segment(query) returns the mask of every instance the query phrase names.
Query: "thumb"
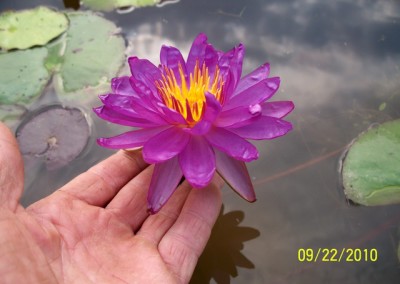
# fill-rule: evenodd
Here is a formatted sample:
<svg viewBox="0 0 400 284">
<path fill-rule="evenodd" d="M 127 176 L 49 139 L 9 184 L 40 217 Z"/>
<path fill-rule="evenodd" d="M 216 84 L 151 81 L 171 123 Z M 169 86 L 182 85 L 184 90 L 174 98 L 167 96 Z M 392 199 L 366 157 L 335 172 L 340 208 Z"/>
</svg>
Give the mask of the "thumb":
<svg viewBox="0 0 400 284">
<path fill-rule="evenodd" d="M 19 200 L 22 194 L 23 190 L 24 174 L 23 161 L 19 150 L 17 141 L 9 128 L 0 122 L 0 208 L 3 207 L 15 212 L 19 204 Z"/>
</svg>

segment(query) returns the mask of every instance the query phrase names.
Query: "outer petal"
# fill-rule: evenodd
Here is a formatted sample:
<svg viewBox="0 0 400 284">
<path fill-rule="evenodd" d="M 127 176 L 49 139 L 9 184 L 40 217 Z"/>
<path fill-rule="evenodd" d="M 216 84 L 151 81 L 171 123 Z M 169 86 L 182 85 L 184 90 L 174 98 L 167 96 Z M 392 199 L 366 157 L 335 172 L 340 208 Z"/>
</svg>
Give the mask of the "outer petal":
<svg viewBox="0 0 400 284">
<path fill-rule="evenodd" d="M 215 158 L 213 150 L 207 141 L 203 137 L 199 136 L 192 136 L 189 142 L 183 151 L 179 155 L 179 162 L 183 173 L 185 177 L 192 186 L 196 188 L 200 188 L 204 187 L 209 184 L 214 174 L 216 167 L 215 162 Z"/>
<path fill-rule="evenodd" d="M 179 158 L 175 157 L 162 163 L 156 164 L 154 170 L 152 178 L 149 189 L 148 198 L 147 196 L 148 204 L 148 208 L 151 214 L 157 213 L 168 200 L 176 189 L 182 177 L 182 173 L 178 163 L 178 159 Z"/>
<path fill-rule="evenodd" d="M 204 61 L 205 51 L 208 44 L 207 41 L 207 37 L 204 33 L 200 33 L 193 42 L 193 43 L 189 52 L 186 65 L 188 74 L 193 73 L 193 71 L 197 61 L 199 62 L 200 66 L 202 65 Z"/>
<path fill-rule="evenodd" d="M 111 82 L 111 87 L 113 91 L 113 93 L 120 95 L 129 96 L 137 96 L 137 94 L 133 89 L 130 83 L 129 76 L 125 76 L 121 77 L 117 77 L 112 79 Z"/>
<path fill-rule="evenodd" d="M 240 44 L 239 45 L 226 53 L 222 56 L 218 64 L 220 69 L 221 69 L 221 76 L 226 77 L 228 73 L 229 70 L 230 72 L 232 77 L 230 78 L 235 89 L 240 79 L 242 71 L 242 65 L 245 52 L 245 48 L 244 45 Z"/>
<path fill-rule="evenodd" d="M 272 117 L 281 118 L 285 116 L 289 113 L 294 109 L 294 103 L 291 101 L 276 101 L 272 102 L 268 102 L 263 104 L 262 107 L 262 113 L 264 116 L 268 116 Z"/>
<path fill-rule="evenodd" d="M 149 60 L 145 59 L 140 59 L 136 57 L 130 57 L 128 60 L 129 66 L 130 64 L 130 69 L 133 76 L 138 79 L 144 78 L 149 79 L 154 82 L 154 81 L 162 79 L 160 70 L 152 63 Z"/>
<path fill-rule="evenodd" d="M 99 138 L 97 141 L 99 145 L 105 147 L 113 149 L 127 149 L 131 148 L 140 147 L 144 145 L 150 138 L 167 129 L 169 127 L 165 126 L 164 127 L 148 128 L 141 129 L 124 133 L 120 135 L 108 138 Z"/>
<path fill-rule="evenodd" d="M 153 64 L 149 61 L 145 59 L 139 59 L 136 57 L 130 57 L 128 60 L 130 67 L 131 72 L 133 76 L 136 80 L 140 81 L 149 89 L 150 89 L 153 94 L 157 94 L 157 88 L 156 90 L 155 82 L 162 79 L 161 75 L 161 71 Z"/>
<path fill-rule="evenodd" d="M 236 160 L 219 151 L 220 150 L 215 149 L 215 153 L 217 166 L 217 171 L 230 187 L 241 196 L 241 197 L 250 202 L 255 202 L 256 198 L 253 186 L 245 164 L 244 162 Z"/>
<path fill-rule="evenodd" d="M 145 143 L 143 149 L 143 154 L 144 160 L 148 163 L 157 163 L 165 161 L 175 156 L 181 152 L 185 147 L 189 141 L 190 136 L 191 135 L 187 133 L 176 127 L 172 127 L 155 136 Z"/>
<path fill-rule="evenodd" d="M 239 82 L 233 96 L 240 93 L 244 91 L 250 87 L 267 78 L 268 78 L 270 67 L 269 63 L 265 63 L 253 71 L 242 78 Z"/>
<path fill-rule="evenodd" d="M 269 78 L 265 79 L 254 85 L 242 92 L 233 97 L 224 105 L 224 109 L 230 109 L 235 108 L 241 106 L 246 106 L 248 107 L 252 105 L 259 104 L 265 101 L 274 95 L 279 88 L 280 80 L 277 76 L 273 78 Z"/>
<path fill-rule="evenodd" d="M 219 58 L 218 51 L 210 44 L 208 44 L 205 49 L 204 62 L 208 70 L 210 78 L 213 78 L 214 76 L 215 70 L 218 63 Z"/>
<path fill-rule="evenodd" d="M 236 107 L 238 108 L 231 109 L 224 111 L 221 112 L 214 124 L 219 127 L 225 127 L 234 126 L 239 123 L 242 123 L 260 115 L 260 113 L 258 112 L 251 112 L 248 107 Z"/>
<path fill-rule="evenodd" d="M 98 107 L 93 109 L 94 112 L 101 118 L 110 122 L 127 126 L 138 127 L 156 127 L 161 125 L 157 123 L 149 120 L 138 117 L 130 116 L 120 113 L 104 105 L 105 106 Z"/>
<path fill-rule="evenodd" d="M 162 65 L 167 67 L 173 71 L 177 82 L 180 86 L 181 82 L 181 78 L 179 70 L 180 65 L 183 70 L 183 74 L 184 72 L 185 77 L 187 77 L 186 66 L 185 62 L 181 53 L 178 48 L 167 46 L 162 46 L 160 54 L 160 62 Z"/>
<path fill-rule="evenodd" d="M 255 146 L 249 142 L 237 135 L 227 130 L 220 128 L 213 127 L 205 136 L 208 141 L 215 147 L 232 157 L 236 159 L 248 162 L 257 159 L 259 154 Z"/>
<path fill-rule="evenodd" d="M 237 128 L 229 128 L 229 132 L 230 131 L 242 137 L 248 139 L 254 139 L 258 140 L 267 139 L 272 139 L 281 136 L 285 134 L 292 129 L 292 125 L 288 122 L 277 118 L 265 116 L 260 116 L 255 118 L 251 123 L 245 126 Z"/>
<path fill-rule="evenodd" d="M 157 124 L 162 125 L 167 124 L 167 122 L 161 118 L 160 114 L 157 113 L 149 109 L 142 106 L 142 102 L 138 98 L 131 96 L 127 96 L 111 94 L 103 95 L 99 96 L 102 101 L 107 108 L 114 111 L 132 118 L 140 118 L 153 123 L 153 124 Z"/>
</svg>

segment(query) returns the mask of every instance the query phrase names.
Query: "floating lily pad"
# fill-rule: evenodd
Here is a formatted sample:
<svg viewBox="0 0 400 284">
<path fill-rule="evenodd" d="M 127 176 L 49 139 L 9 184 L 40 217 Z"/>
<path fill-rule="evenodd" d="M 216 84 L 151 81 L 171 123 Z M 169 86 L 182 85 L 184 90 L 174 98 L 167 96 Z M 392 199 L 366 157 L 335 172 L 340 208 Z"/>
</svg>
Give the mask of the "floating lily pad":
<svg viewBox="0 0 400 284">
<path fill-rule="evenodd" d="M 60 67 L 64 60 L 63 56 L 64 54 L 66 45 L 65 34 L 58 39 L 46 45 L 47 51 L 48 49 L 48 54 L 47 56 L 44 64 L 46 68 L 47 68 L 49 72 L 54 72 L 58 71 Z"/>
<path fill-rule="evenodd" d="M 350 147 L 343 161 L 342 176 L 344 188 L 347 197 L 356 203 L 364 205 L 383 205 L 396 203 L 400 203 L 400 120 L 394 120 L 369 129 L 358 137 Z"/>
<path fill-rule="evenodd" d="M 64 13 L 57 12 L 45 7 L 39 7 L 34 9 L 14 12 L 5 12 L 0 15 L 0 48 L 7 49 L 25 49 L 37 45 L 44 45 L 51 40 L 65 32 L 68 27 L 68 20 Z"/>
<path fill-rule="evenodd" d="M 67 43 L 64 55 L 64 60 L 61 66 L 59 75 L 63 81 L 64 91 L 71 92 L 90 86 L 96 86 L 105 78 L 108 80 L 115 76 L 125 60 L 125 42 L 115 24 L 93 13 L 87 12 L 74 12 L 68 14 L 70 21 L 70 27 L 67 32 Z"/>
<path fill-rule="evenodd" d="M 13 104 L 23 104 L 30 103 L 34 98 L 40 94 L 47 83 L 50 75 L 44 66 L 44 61 L 48 54 L 47 48 L 33 48 L 35 49 L 24 50 L 5 53 L 0 54 L 0 76 L 0 104 L 12 105 Z"/>
<path fill-rule="evenodd" d="M 0 121 L 4 122 L 7 126 L 12 127 L 19 121 L 22 116 L 26 111 L 26 110 L 27 109 L 22 106 L 18 105 L 8 105 L 0 104 Z"/>
<path fill-rule="evenodd" d="M 35 112 L 20 125 L 16 132 L 17 139 L 23 156 L 36 157 L 44 160 L 48 169 L 56 169 L 66 165 L 77 157 L 84 149 L 88 142 L 90 133 L 90 128 L 85 115 L 82 111 L 76 108 L 65 108 L 59 105 L 45 107 Z"/>
<path fill-rule="evenodd" d="M 82 0 L 83 5 L 84 5 L 89 8 L 95 10 L 105 11 L 109 11 L 123 7 L 128 7 L 130 6 L 137 7 L 152 6 L 157 4 L 161 2 L 161 0 L 111 0 L 107 1 L 101 0 Z"/>
</svg>

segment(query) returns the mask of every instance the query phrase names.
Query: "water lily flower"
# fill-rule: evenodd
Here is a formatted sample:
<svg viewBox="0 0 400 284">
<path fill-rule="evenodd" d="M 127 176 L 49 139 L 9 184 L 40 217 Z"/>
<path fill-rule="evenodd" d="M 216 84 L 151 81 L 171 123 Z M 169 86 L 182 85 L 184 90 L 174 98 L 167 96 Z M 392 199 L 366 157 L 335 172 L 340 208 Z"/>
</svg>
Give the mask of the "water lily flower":
<svg viewBox="0 0 400 284">
<path fill-rule="evenodd" d="M 174 192 L 183 176 L 195 188 L 202 188 L 209 184 L 216 171 L 242 197 L 252 203 L 256 199 L 253 187 L 245 163 L 257 159 L 259 155 L 257 148 L 246 139 L 256 140 L 271 139 L 284 135 L 292 129 L 292 124 L 282 119 L 295 107 L 291 101 L 268 101 L 278 89 L 281 80 L 277 77 L 268 78 L 270 68 L 268 63 L 262 65 L 241 79 L 242 66 L 245 50 L 244 45 L 240 44 L 226 53 L 216 49 L 208 42 L 205 34 L 199 34 L 193 43 L 186 61 L 176 47 L 162 46 L 160 54 L 160 63 L 158 67 L 147 60 L 134 57 L 128 59 L 131 75 L 115 78 L 111 82 L 112 93 L 100 96 L 103 106 L 93 109 L 99 117 L 111 122 L 137 128 L 131 131 L 109 138 L 98 138 L 98 145 L 114 149 L 125 149 L 141 147 L 144 159 L 147 163 L 155 164 L 148 195 L 148 205 L 150 213 L 157 213 Z"/>
</svg>

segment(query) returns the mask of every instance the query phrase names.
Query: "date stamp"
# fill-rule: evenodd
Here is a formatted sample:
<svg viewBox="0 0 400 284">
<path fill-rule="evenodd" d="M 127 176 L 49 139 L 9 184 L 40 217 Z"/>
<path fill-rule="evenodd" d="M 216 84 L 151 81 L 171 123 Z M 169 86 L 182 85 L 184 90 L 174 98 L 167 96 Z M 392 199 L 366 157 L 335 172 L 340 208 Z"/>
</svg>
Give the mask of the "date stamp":
<svg viewBox="0 0 400 284">
<path fill-rule="evenodd" d="M 363 248 L 365 249 L 357 248 L 343 248 L 339 249 L 335 248 L 299 248 L 297 252 L 297 258 L 299 262 L 374 262 L 378 261 L 378 250 L 374 248 Z"/>
</svg>

